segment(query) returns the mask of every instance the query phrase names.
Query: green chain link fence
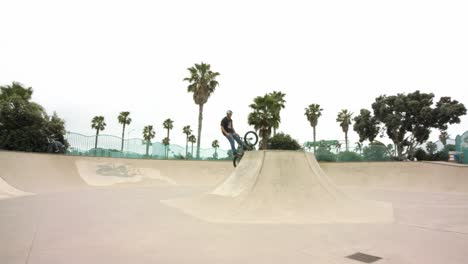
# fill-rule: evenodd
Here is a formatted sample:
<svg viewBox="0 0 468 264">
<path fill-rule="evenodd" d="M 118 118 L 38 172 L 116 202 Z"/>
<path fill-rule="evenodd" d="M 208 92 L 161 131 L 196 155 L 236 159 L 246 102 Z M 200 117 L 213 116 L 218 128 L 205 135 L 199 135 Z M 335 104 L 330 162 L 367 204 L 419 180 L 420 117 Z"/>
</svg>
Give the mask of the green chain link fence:
<svg viewBox="0 0 468 264">
<path fill-rule="evenodd" d="M 166 159 L 195 159 L 196 153 L 196 144 L 189 143 L 186 155 L 186 147 L 174 144 L 166 146 L 160 142 L 150 142 L 147 144 L 143 139 L 137 138 L 124 139 L 123 151 L 121 151 L 122 141 L 120 137 L 109 135 L 99 135 L 97 148 L 95 148 L 95 136 L 88 136 L 71 132 L 67 132 L 66 139 L 69 145 L 67 155 L 87 156 L 110 157 L 135 158 Z M 387 146 L 381 143 L 370 144 L 366 145 L 350 144 L 348 148 L 349 151 L 345 151 L 345 142 L 336 140 L 320 140 L 315 143 L 306 141 L 303 145 L 304 150 L 313 152 L 314 144 L 316 148 L 315 154 L 318 161 L 358 162 L 359 161 L 388 161 L 395 160 L 396 155 L 394 146 L 391 144 Z M 208 149 L 200 149 L 200 160 L 222 160 L 231 159 L 231 151 L 210 148 Z M 456 148 L 461 154 L 461 162 L 468 164 L 468 131 L 461 136 L 458 136 L 456 140 Z"/>
<path fill-rule="evenodd" d="M 96 136 L 88 136 L 71 132 L 67 132 L 66 139 L 69 145 L 67 152 L 68 155 L 83 156 L 111 157 L 134 158 L 167 159 L 195 159 L 196 153 L 196 143 L 192 149 L 192 144 L 189 143 L 186 155 L 186 147 L 174 144 L 170 144 L 166 146 L 160 142 L 147 142 L 139 138 L 124 139 L 123 150 L 122 149 L 122 138 L 110 135 L 98 135 L 97 148 L 95 145 Z M 210 148 L 208 149 L 200 149 L 200 159 L 205 160 L 217 160 L 230 159 L 227 151 L 219 149 Z"/>
</svg>

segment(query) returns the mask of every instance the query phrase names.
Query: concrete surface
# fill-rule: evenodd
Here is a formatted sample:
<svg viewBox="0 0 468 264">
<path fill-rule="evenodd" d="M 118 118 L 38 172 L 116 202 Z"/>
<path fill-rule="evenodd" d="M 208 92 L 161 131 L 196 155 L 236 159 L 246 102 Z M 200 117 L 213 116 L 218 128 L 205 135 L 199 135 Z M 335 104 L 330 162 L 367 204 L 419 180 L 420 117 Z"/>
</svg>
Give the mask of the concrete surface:
<svg viewBox="0 0 468 264">
<path fill-rule="evenodd" d="M 238 169 L 234 170 L 231 162 L 163 161 L 73 157 L 11 152 L 0 152 L 0 192 L 4 199 L 0 199 L 0 263 L 261 263 L 364 263 L 345 257 L 358 252 L 381 257 L 376 263 L 468 263 L 468 167 L 461 167 L 453 170 L 448 166 L 426 163 L 321 163 L 318 167 L 310 157 L 305 157 L 312 170 L 305 174 L 301 174 L 304 159 L 297 153 L 284 153 L 279 156 L 271 152 L 253 154 L 250 162 L 245 156 Z M 337 222 L 308 223 L 300 221 L 293 224 L 281 222 L 259 223 L 228 223 L 207 221 L 161 202 L 195 197 L 209 194 L 232 198 L 249 193 L 248 205 L 254 200 L 260 201 L 252 212 L 266 210 L 261 206 L 284 208 L 284 199 L 297 198 L 292 204 L 302 204 L 309 211 L 322 196 L 328 207 L 335 196 L 360 201 L 375 201 L 379 204 L 392 204 L 394 222 Z"/>
</svg>

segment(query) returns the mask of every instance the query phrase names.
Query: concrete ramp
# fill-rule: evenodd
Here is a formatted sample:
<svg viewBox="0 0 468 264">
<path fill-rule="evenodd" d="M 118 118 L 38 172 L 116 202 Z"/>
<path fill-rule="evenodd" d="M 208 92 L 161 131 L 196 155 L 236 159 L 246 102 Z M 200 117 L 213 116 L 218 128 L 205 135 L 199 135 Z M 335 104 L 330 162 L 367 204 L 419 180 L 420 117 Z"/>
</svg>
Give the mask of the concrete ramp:
<svg viewBox="0 0 468 264">
<path fill-rule="evenodd" d="M 32 195 L 32 193 L 30 193 L 24 192 L 15 188 L 11 186 L 2 179 L 0 177 L 0 199 L 12 198 L 20 196 L 28 195 Z"/>
<path fill-rule="evenodd" d="M 126 161 L 111 160 L 105 161 L 81 160 L 77 160 L 75 163 L 81 178 L 88 184 L 94 186 L 110 186 L 123 183 L 137 183 L 147 179 L 150 180 L 156 180 L 169 185 L 176 185 L 176 182 L 171 178 L 161 175 L 161 171 L 157 169 L 144 167 L 137 167 Z"/>
<path fill-rule="evenodd" d="M 241 162 L 238 166 L 223 183 L 219 185 L 210 193 L 215 195 L 236 197 L 240 195 L 245 192 L 248 192 L 252 190 L 258 178 L 258 176 L 262 168 L 264 161 L 264 152 L 255 153 L 253 152 L 246 152 Z"/>
<path fill-rule="evenodd" d="M 88 189 L 94 187 L 131 185 L 158 186 L 203 186 L 213 187 L 233 171 L 232 162 L 206 161 L 172 160 L 129 159 L 70 156 L 7 151 L 0 151 L 0 196 L 10 197 L 12 193 L 20 193 L 17 189 L 27 192 L 38 193 L 61 192 Z"/>
<path fill-rule="evenodd" d="M 0 177 L 8 184 L 24 191 L 36 193 L 64 191 L 69 191 L 87 187 L 87 185 L 81 178 L 77 172 L 73 158 L 68 156 L 18 152 L 0 151 Z"/>
<path fill-rule="evenodd" d="M 451 164 L 446 162 L 442 163 L 414 162 L 354 162 L 338 163 L 340 162 L 328 163 L 320 163 L 322 168 L 333 181 L 341 187 L 352 187 L 395 190 L 432 192 L 447 192 L 468 193 L 468 166 L 463 166 L 456 164 Z"/>
<path fill-rule="evenodd" d="M 215 222 L 277 223 L 326 223 L 347 222 L 351 223 L 374 222 L 393 222 L 393 209 L 391 204 L 387 203 L 354 199 L 341 192 L 330 180 L 321 169 L 312 154 L 303 152 L 287 151 L 257 151 L 255 152 L 247 152 L 236 170 L 222 183 L 212 191 L 195 197 L 173 200 L 161 201 L 170 206 L 178 208 L 187 213 L 204 220 Z"/>
</svg>

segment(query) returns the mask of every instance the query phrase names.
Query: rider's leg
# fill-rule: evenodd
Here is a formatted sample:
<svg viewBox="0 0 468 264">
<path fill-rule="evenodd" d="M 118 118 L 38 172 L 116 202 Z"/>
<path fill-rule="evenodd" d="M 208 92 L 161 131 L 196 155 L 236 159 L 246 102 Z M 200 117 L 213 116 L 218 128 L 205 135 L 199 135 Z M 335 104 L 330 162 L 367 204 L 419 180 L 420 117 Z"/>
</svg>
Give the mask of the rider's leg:
<svg viewBox="0 0 468 264">
<path fill-rule="evenodd" d="M 234 140 L 232 134 L 227 134 L 229 135 L 225 135 L 225 136 L 228 140 L 231 146 L 231 149 L 234 156 L 237 155 L 237 151 L 235 147 Z"/>
<path fill-rule="evenodd" d="M 245 150 L 245 146 L 240 138 L 238 134 L 234 134 L 233 137 L 240 147 L 241 146 L 242 146 L 243 150 Z"/>
</svg>

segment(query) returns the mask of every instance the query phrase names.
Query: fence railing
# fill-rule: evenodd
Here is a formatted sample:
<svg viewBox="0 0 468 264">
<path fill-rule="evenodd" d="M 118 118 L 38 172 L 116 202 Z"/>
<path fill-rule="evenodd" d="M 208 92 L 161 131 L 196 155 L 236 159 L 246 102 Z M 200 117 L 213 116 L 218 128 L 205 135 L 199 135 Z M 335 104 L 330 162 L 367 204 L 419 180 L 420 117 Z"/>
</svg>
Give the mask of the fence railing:
<svg viewBox="0 0 468 264">
<path fill-rule="evenodd" d="M 67 152 L 68 155 L 87 156 L 112 157 L 133 158 L 168 159 L 194 159 L 196 155 L 196 146 L 189 143 L 188 148 L 175 144 L 164 145 L 160 142 L 146 142 L 145 140 L 138 138 L 124 139 L 122 150 L 122 138 L 111 135 L 98 135 L 96 148 L 96 136 L 88 136 L 71 132 L 67 132 L 66 139 L 69 145 Z M 207 160 L 220 160 L 229 158 L 228 151 L 212 148 L 207 149 L 200 149 L 200 159 Z"/>
</svg>

